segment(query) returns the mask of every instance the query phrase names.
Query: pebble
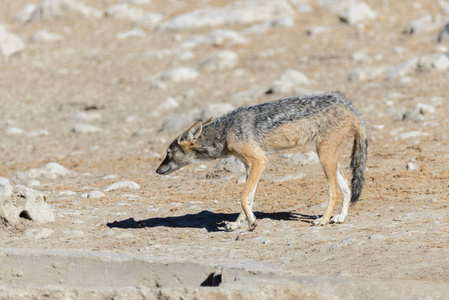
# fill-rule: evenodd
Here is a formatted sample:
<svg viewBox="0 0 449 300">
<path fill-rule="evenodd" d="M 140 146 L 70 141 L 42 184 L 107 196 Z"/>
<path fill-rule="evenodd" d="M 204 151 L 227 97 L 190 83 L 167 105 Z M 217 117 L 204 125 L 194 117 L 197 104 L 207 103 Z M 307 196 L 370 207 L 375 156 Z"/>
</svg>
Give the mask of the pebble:
<svg viewBox="0 0 449 300">
<path fill-rule="evenodd" d="M 139 20 L 139 19 L 143 18 L 145 12 L 141 9 L 131 6 L 126 3 L 118 3 L 106 9 L 105 14 L 108 17 L 115 19 L 129 19 L 135 21 Z"/>
<path fill-rule="evenodd" d="M 219 51 L 207 56 L 200 61 L 197 66 L 198 69 L 204 71 L 222 71 L 228 69 L 234 68 L 238 63 L 238 56 L 235 52 L 227 50 Z"/>
<path fill-rule="evenodd" d="M 377 13 L 372 10 L 370 6 L 363 2 L 358 2 L 351 4 L 344 13 L 340 14 L 340 18 L 342 21 L 347 23 L 351 25 L 356 25 L 360 23 L 365 23 L 369 21 L 373 20 L 377 18 Z"/>
<path fill-rule="evenodd" d="M 84 123 L 78 123 L 80 124 L 75 124 L 72 130 L 72 132 L 77 133 L 97 133 L 102 131 L 102 129 L 96 126 L 90 124 Z"/>
<path fill-rule="evenodd" d="M 291 69 L 288 69 L 282 73 L 279 78 L 274 81 L 270 89 L 274 93 L 288 94 L 295 93 L 299 93 L 303 90 L 302 87 L 309 84 L 309 80 L 306 75 L 299 71 Z"/>
<path fill-rule="evenodd" d="M 216 170 L 228 172 L 233 173 L 242 173 L 246 172 L 246 169 L 243 163 L 239 160 L 232 156 L 232 157 L 225 158 L 220 160 L 215 167 Z"/>
<path fill-rule="evenodd" d="M 137 183 L 130 181 L 119 181 L 121 182 L 117 182 L 111 185 L 105 189 L 105 192 L 107 192 L 119 189 L 140 189 L 140 185 L 137 184 Z"/>
<path fill-rule="evenodd" d="M 100 120 L 102 117 L 100 113 L 95 111 L 79 111 L 75 113 L 74 118 L 74 119 L 82 121 L 91 121 Z"/>
<path fill-rule="evenodd" d="M 426 15 L 422 17 L 413 21 L 407 25 L 403 31 L 404 34 L 415 34 L 424 33 L 436 30 L 441 28 L 441 27 L 444 23 L 444 18 L 440 15 Z"/>
<path fill-rule="evenodd" d="M 199 74 L 195 69 L 186 67 L 178 67 L 173 69 L 172 69 L 162 73 L 158 75 L 156 80 L 158 79 L 164 81 L 166 81 L 174 83 L 180 83 L 182 82 L 191 81 L 195 79 L 199 76 Z"/>
<path fill-rule="evenodd" d="M 99 10 L 91 8 L 77 1 L 73 0 L 46 0 L 39 4 L 32 4 L 27 6 L 16 14 L 14 18 L 17 22 L 28 23 L 35 22 L 41 20 L 49 20 L 59 18 L 66 18 L 70 17 L 74 15 L 80 15 L 84 17 L 93 18 L 100 18 L 103 16 L 103 12 Z"/>
<path fill-rule="evenodd" d="M 406 169 L 409 171 L 415 171 L 420 170 L 420 166 L 417 164 L 412 162 L 408 162 L 406 166 Z"/>
<path fill-rule="evenodd" d="M 22 135 L 26 132 L 20 128 L 12 126 L 5 128 L 4 133 L 7 135 Z"/>
<path fill-rule="evenodd" d="M 279 157 L 292 163 L 301 165 L 318 164 L 320 161 L 318 156 L 315 151 L 312 151 L 308 152 L 300 152 L 292 154 L 283 154 L 279 155 Z"/>
<path fill-rule="evenodd" d="M 401 140 L 414 138 L 425 137 L 430 136 L 430 134 L 424 132 L 416 131 L 411 131 L 409 132 L 405 132 L 398 135 L 392 140 L 396 141 Z"/>
<path fill-rule="evenodd" d="M 99 191 L 92 191 L 87 194 L 87 198 L 101 198 L 106 196 L 103 192 Z"/>
<path fill-rule="evenodd" d="M 116 37 L 118 39 L 124 39 L 132 37 L 140 37 L 142 38 L 146 36 L 146 32 L 139 28 L 136 28 L 129 31 L 122 33 L 117 34 Z"/>
<path fill-rule="evenodd" d="M 39 30 L 35 32 L 32 36 L 30 40 L 33 42 L 37 43 L 42 42 L 53 42 L 62 40 L 64 37 L 64 36 L 59 34 L 48 32 L 50 31 L 43 29 L 45 30 Z"/>
<path fill-rule="evenodd" d="M 380 234 L 373 233 L 375 234 L 371 234 L 368 238 L 370 240 L 382 240 L 386 238 L 386 237 Z"/>
<path fill-rule="evenodd" d="M 25 230 L 25 235 L 30 238 L 37 239 L 44 239 L 48 237 L 52 234 L 53 234 L 54 230 L 47 228 L 44 228 L 40 229 L 29 229 Z"/>
<path fill-rule="evenodd" d="M 157 30 L 164 31 L 186 30 L 212 26 L 242 25 L 271 20 L 288 17 L 294 17 L 295 11 L 289 2 L 285 0 L 244 0 L 236 2 L 224 7 L 218 8 L 203 8 L 185 14 L 179 15 L 159 25 Z"/>
<path fill-rule="evenodd" d="M 16 173 L 15 178 L 21 182 L 27 182 L 33 179 L 37 179 L 41 178 L 48 179 L 56 179 L 59 177 L 65 176 L 71 172 L 61 165 L 57 163 L 48 163 L 43 167 L 35 169 L 31 169 L 23 172 Z"/>
<path fill-rule="evenodd" d="M 26 185 L 27 187 L 32 188 L 36 188 L 40 186 L 41 184 L 39 180 L 31 179 L 33 180 L 28 181 Z"/>
</svg>

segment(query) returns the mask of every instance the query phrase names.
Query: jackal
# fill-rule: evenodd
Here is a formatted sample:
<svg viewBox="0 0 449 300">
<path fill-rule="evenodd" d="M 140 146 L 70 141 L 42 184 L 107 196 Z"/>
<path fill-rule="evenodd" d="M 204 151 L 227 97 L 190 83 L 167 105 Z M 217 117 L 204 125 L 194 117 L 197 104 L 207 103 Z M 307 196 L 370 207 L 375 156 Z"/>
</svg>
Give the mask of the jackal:
<svg viewBox="0 0 449 300">
<path fill-rule="evenodd" d="M 250 231 L 256 227 L 256 218 L 252 211 L 253 201 L 257 185 L 267 162 L 266 153 L 297 147 L 311 141 L 316 142 L 316 149 L 329 185 L 329 204 L 323 216 L 314 220 L 313 225 L 324 225 L 328 223 L 343 223 L 347 215 L 350 202 L 354 204 L 359 198 L 363 187 L 368 145 L 363 119 L 343 95 L 337 92 L 328 93 L 299 96 L 281 99 L 249 107 L 241 107 L 214 120 L 210 119 L 204 122 L 198 121 L 179 136 L 168 147 L 166 157 L 156 171 L 158 174 L 165 175 L 175 171 L 189 164 L 212 159 L 222 158 L 232 155 L 242 161 L 246 168 L 246 181 L 241 198 L 241 212 L 235 222 L 231 222 L 226 225 L 227 230 L 240 229 L 246 219 Z M 354 137 L 350 166 L 352 173 L 351 190 L 339 166 L 339 160 L 345 145 Z M 336 203 L 342 195 L 343 201 L 341 213 L 331 218 Z"/>
</svg>

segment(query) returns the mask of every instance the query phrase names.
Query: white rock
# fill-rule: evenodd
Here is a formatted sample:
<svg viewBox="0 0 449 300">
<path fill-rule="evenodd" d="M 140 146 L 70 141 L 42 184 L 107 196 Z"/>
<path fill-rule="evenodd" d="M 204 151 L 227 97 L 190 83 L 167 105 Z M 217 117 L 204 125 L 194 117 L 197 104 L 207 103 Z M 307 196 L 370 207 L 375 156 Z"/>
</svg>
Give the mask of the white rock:
<svg viewBox="0 0 449 300">
<path fill-rule="evenodd" d="M 17 223 L 21 217 L 27 218 L 36 223 L 45 223 L 54 221 L 54 215 L 50 208 L 45 201 L 45 195 L 42 193 L 20 185 L 12 186 L 7 178 L 0 177 L 0 222 L 10 225 L 13 225 Z"/>
<path fill-rule="evenodd" d="M 210 26 L 241 25 L 282 18 L 285 17 L 291 17 L 296 13 L 288 1 L 284 0 L 243 0 L 231 4 L 222 8 L 207 8 L 196 10 L 192 12 L 177 16 L 159 25 L 158 29 L 163 31 L 192 29 Z"/>
<path fill-rule="evenodd" d="M 33 179 L 29 181 L 28 181 L 26 185 L 27 187 L 32 188 L 36 188 L 40 186 L 41 184 L 39 180 Z"/>
<path fill-rule="evenodd" d="M 119 189 L 140 189 L 140 185 L 137 184 L 137 183 L 130 181 L 119 181 L 121 182 L 117 182 L 111 185 L 105 189 L 105 192 L 107 192 Z"/>
<path fill-rule="evenodd" d="M 64 36 L 59 34 L 48 32 L 50 31 L 44 30 L 37 30 L 32 36 L 30 40 L 33 42 L 53 42 L 61 40 L 65 37 Z"/>
<path fill-rule="evenodd" d="M 112 6 L 108 8 L 105 12 L 106 16 L 111 18 L 118 19 L 123 19 L 138 20 L 144 17 L 145 12 L 141 9 L 134 7 L 131 6 L 126 3 L 120 3 Z"/>
<path fill-rule="evenodd" d="M 378 66 L 376 67 L 366 67 L 358 68 L 351 70 L 349 74 L 348 75 L 348 81 L 352 82 L 361 81 L 367 81 L 377 79 L 386 76 L 390 69 L 390 67 L 384 66 Z"/>
<path fill-rule="evenodd" d="M 419 60 L 418 65 L 418 69 L 424 71 L 434 71 L 432 70 L 441 71 L 446 71 L 449 67 L 449 58 L 446 54 L 436 53 L 438 54 L 433 54 L 420 57 Z"/>
<path fill-rule="evenodd" d="M 162 112 L 172 110 L 179 107 L 179 103 L 174 98 L 170 97 L 168 97 L 167 99 L 160 104 L 159 105 L 155 110 L 153 115 L 159 115 L 161 111 Z"/>
<path fill-rule="evenodd" d="M 394 68 L 388 73 L 387 78 L 388 79 L 394 79 L 403 77 L 415 71 L 418 67 L 419 60 L 418 56 L 413 58 L 405 62 Z"/>
<path fill-rule="evenodd" d="M 218 117 L 234 109 L 233 105 L 226 103 L 220 103 L 216 104 L 211 104 L 205 107 L 200 111 L 196 110 L 183 114 L 170 114 L 164 119 L 163 124 L 161 130 L 163 132 L 175 132 L 186 129 L 196 121 L 205 121 L 212 117 Z"/>
<path fill-rule="evenodd" d="M 100 120 L 102 117 L 100 113 L 95 111 L 79 111 L 75 113 L 74 119 L 82 121 L 91 121 Z"/>
<path fill-rule="evenodd" d="M 9 56 L 14 54 L 20 51 L 24 48 L 25 45 L 21 38 L 14 34 L 8 31 L 6 27 L 4 25 L 0 25 L 0 53 L 4 55 L 5 56 Z"/>
<path fill-rule="evenodd" d="M 339 1 L 331 0 L 317 0 L 318 5 L 322 8 L 338 14 L 342 13 L 348 10 L 349 6 L 357 2 L 354 0 L 337 0 Z"/>
<path fill-rule="evenodd" d="M 406 169 L 409 171 L 415 171 L 420 169 L 420 166 L 417 164 L 412 162 L 408 162 L 406 166 Z"/>
<path fill-rule="evenodd" d="M 96 9 L 91 8 L 84 5 L 73 0 L 48 0 L 36 5 L 29 5 L 27 6 L 16 14 L 15 19 L 17 21 L 25 23 L 26 22 L 34 22 L 39 20 L 60 18 L 69 17 L 80 15 L 84 17 L 95 18 L 99 18 L 103 16 L 102 12 Z"/>
<path fill-rule="evenodd" d="M 217 118 L 235 109 L 236 108 L 232 105 L 228 103 L 218 103 L 214 104 L 210 104 L 206 106 L 199 112 L 198 116 L 198 120 L 206 121 L 207 120 L 211 117 Z"/>
<path fill-rule="evenodd" d="M 242 174 L 247 171 L 243 163 L 239 160 L 234 157 L 229 157 L 220 160 L 215 167 L 217 170 L 224 171 L 232 173 L 238 173 Z"/>
<path fill-rule="evenodd" d="M 283 154 L 279 155 L 280 158 L 285 159 L 292 163 L 293 164 L 303 165 L 318 164 L 320 161 L 318 156 L 315 151 L 312 151 L 308 152 L 300 152 L 292 154 Z"/>
<path fill-rule="evenodd" d="M 354 25 L 361 23 L 365 23 L 368 21 L 373 20 L 377 18 L 377 14 L 365 3 L 364 2 L 360 2 L 358 3 L 350 4 L 346 12 L 340 14 L 340 19 L 345 22 L 349 24 Z"/>
<path fill-rule="evenodd" d="M 90 124 L 84 123 L 78 123 L 80 124 L 75 124 L 72 130 L 73 132 L 78 133 L 97 133 L 102 131 L 102 129 L 96 126 Z"/>
<path fill-rule="evenodd" d="M 18 172 L 14 177 L 21 182 L 27 182 L 32 179 L 56 179 L 60 177 L 64 176 L 70 173 L 66 168 L 57 163 L 48 163 L 43 167 L 35 169 L 31 169 L 27 171 L 23 172 Z"/>
<path fill-rule="evenodd" d="M 165 72 L 157 76 L 157 78 L 163 81 L 167 81 L 175 83 L 179 83 L 189 81 L 191 81 L 195 79 L 199 76 L 199 74 L 196 70 L 192 68 L 182 67 L 178 67 L 173 69 L 172 69 Z"/>
<path fill-rule="evenodd" d="M 87 198 L 101 198 L 106 196 L 103 192 L 99 191 L 91 191 L 87 196 Z"/>
<path fill-rule="evenodd" d="M 34 130 L 27 133 L 26 132 L 26 136 L 33 137 L 45 136 L 49 136 L 50 134 L 48 130 L 42 129 L 37 129 L 39 130 Z"/>
<path fill-rule="evenodd" d="M 14 126 L 10 126 L 10 127 L 5 128 L 4 133 L 7 135 L 22 135 L 24 134 L 24 130 L 23 130 L 19 128 Z"/>
<path fill-rule="evenodd" d="M 145 37 L 146 35 L 145 31 L 139 28 L 135 28 L 131 30 L 126 32 L 117 34 L 116 37 L 118 39 L 124 39 L 132 37 Z"/>
<path fill-rule="evenodd" d="M 414 138 L 426 137 L 431 136 L 427 133 L 418 131 L 411 131 L 409 132 L 405 132 L 398 135 L 393 139 L 395 141 Z"/>
<path fill-rule="evenodd" d="M 403 32 L 406 34 L 415 34 L 424 33 L 436 30 L 440 28 L 444 25 L 444 18 L 440 15 L 435 16 L 429 15 L 427 15 L 413 21 L 409 24 L 406 27 Z"/>
<path fill-rule="evenodd" d="M 407 120 L 420 121 L 424 120 L 426 116 L 434 114 L 436 110 L 434 106 L 427 104 L 421 103 L 417 103 L 416 105 L 402 115 L 402 120 Z"/>
<path fill-rule="evenodd" d="M 155 26 L 160 23 L 163 18 L 163 16 L 159 14 L 147 12 L 145 12 L 143 16 L 138 20 L 137 19 L 138 24 L 146 26 L 149 28 L 153 28 Z"/>
<path fill-rule="evenodd" d="M 300 72 L 292 69 L 288 69 L 281 74 L 279 78 L 274 81 L 270 89 L 275 93 L 288 94 L 293 93 L 297 93 L 298 91 L 302 91 L 302 87 L 309 84 L 309 80 L 307 76 Z"/>
<path fill-rule="evenodd" d="M 198 64 L 198 69 L 206 71 L 220 71 L 233 68 L 238 64 L 238 57 L 237 53 L 227 50 L 222 51 L 218 51 L 208 56 L 201 60 Z"/>
<path fill-rule="evenodd" d="M 263 33 L 270 29 L 280 27 L 291 27 L 295 24 L 293 18 L 288 17 L 286 18 L 276 19 L 263 22 L 264 23 L 257 24 L 249 28 L 244 31 L 245 34 L 258 33 Z"/>
<path fill-rule="evenodd" d="M 216 46 L 225 46 L 229 47 L 234 46 L 239 46 L 248 44 L 248 39 L 244 37 L 239 33 L 235 31 L 231 30 L 220 29 L 218 30 L 214 30 L 209 33 L 205 38 L 205 43 L 209 45 Z"/>
<path fill-rule="evenodd" d="M 54 231 L 48 228 L 44 228 L 40 229 L 29 229 L 25 230 L 25 234 L 28 238 L 33 239 L 43 239 L 49 237 Z"/>
<path fill-rule="evenodd" d="M 309 26 L 307 30 L 307 34 L 311 36 L 314 36 L 318 34 L 327 32 L 331 31 L 332 27 L 328 26 Z"/>
</svg>

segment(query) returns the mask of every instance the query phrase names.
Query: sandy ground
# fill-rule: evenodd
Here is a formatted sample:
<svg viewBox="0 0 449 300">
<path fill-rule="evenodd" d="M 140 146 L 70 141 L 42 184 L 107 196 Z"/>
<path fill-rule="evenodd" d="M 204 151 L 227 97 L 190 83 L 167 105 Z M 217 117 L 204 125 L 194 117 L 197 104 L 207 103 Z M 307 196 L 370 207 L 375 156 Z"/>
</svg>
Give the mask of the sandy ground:
<svg viewBox="0 0 449 300">
<path fill-rule="evenodd" d="M 173 32 L 160 32 L 137 25 L 132 21 L 107 18 L 94 19 L 73 17 L 22 24 L 12 21 L 15 14 L 32 1 L 11 1 L 0 11 L 0 20 L 25 41 L 24 50 L 10 57 L 0 56 L 0 152 L 1 176 L 13 179 L 16 173 L 56 162 L 70 170 L 70 174 L 54 180 L 41 179 L 37 189 L 45 192 L 56 217 L 55 222 L 40 225 L 24 219 L 18 225 L 0 229 L 1 246 L 7 248 L 68 249 L 149 255 L 153 256 L 243 262 L 257 261 L 303 274 L 385 279 L 414 279 L 449 282 L 448 148 L 449 98 L 447 87 L 449 71 L 414 71 L 403 78 L 387 80 L 385 75 L 368 80 L 348 81 L 348 72 L 357 67 L 387 66 L 393 68 L 412 58 L 445 51 L 436 41 L 437 30 L 408 36 L 401 33 L 407 24 L 423 15 L 442 13 L 437 1 L 366 1 L 379 16 L 362 28 L 342 23 L 337 14 L 321 9 L 313 2 L 313 13 L 296 13 L 293 26 L 273 28 L 263 33 L 246 35 L 250 44 L 237 46 L 219 46 L 203 45 L 195 48 L 191 59 L 181 60 L 176 56 L 156 57 L 145 55 L 148 51 L 171 48 L 195 35 L 207 35 L 213 28 Z M 255 231 L 225 232 L 224 224 L 235 219 L 239 211 L 239 197 L 244 185 L 236 182 L 243 174 L 216 170 L 217 161 L 189 166 L 169 176 L 159 176 L 155 172 L 169 144 L 180 132 L 161 132 L 162 121 L 171 114 L 200 110 L 209 104 L 230 103 L 236 107 L 270 101 L 290 94 L 265 94 L 275 79 L 289 67 L 302 72 L 311 80 L 305 88 L 311 92 L 338 90 L 345 94 L 365 118 L 369 137 L 369 151 L 365 186 L 360 202 L 351 207 L 345 224 L 311 227 L 311 220 L 324 212 L 328 195 L 326 182 L 320 165 L 295 165 L 275 154 L 269 155 L 269 162 L 257 189 L 254 209 L 259 220 Z M 193 67 L 205 56 L 217 50 L 233 50 L 240 59 L 236 67 L 220 71 L 201 71 L 196 80 L 168 84 L 165 90 L 152 87 L 152 76 L 178 66 Z M 232 1 L 192 1 L 182 2 L 152 0 L 150 4 L 136 5 L 144 10 L 163 14 L 166 18 L 204 6 L 221 8 Z M 83 194 L 95 190 L 104 191 L 111 183 L 128 179 L 141 185 L 139 190 L 125 189 L 108 192 L 100 199 L 84 198 Z M 424 120 L 398 120 L 398 116 L 418 103 L 431 104 L 436 111 L 424 115 Z M 64 35 L 60 42 L 32 43 L 30 37 L 40 28 Z M 102 129 L 95 133 L 77 133 L 72 130 L 77 123 L 89 123 Z M 145 37 L 116 38 L 116 34 L 138 27 L 145 31 Z M 174 97 L 180 106 L 161 112 L 155 109 L 168 98 Z M 306 29 L 317 25 L 330 27 L 329 31 L 309 36 Z M 91 6 L 104 11 L 114 1 L 97 1 Z M 10 126 L 20 127 L 25 133 L 17 135 L 6 134 L 4 130 Z M 350 145 L 341 163 L 348 178 Z M 427 135 L 401 139 L 400 133 L 418 131 Z M 247 99 L 236 97 L 237 93 L 250 90 L 254 93 Z M 222 26 L 240 32 L 252 25 Z M 405 167 L 409 161 L 419 165 L 419 170 L 410 171 Z M 283 176 L 302 174 L 302 178 L 282 181 Z M 96 116 L 89 120 L 78 118 L 80 112 Z M 366 55 L 361 61 L 356 59 L 355 52 Z M 49 235 L 39 236 L 43 229 L 51 229 Z M 314 151 L 312 144 L 299 151 Z"/>
</svg>

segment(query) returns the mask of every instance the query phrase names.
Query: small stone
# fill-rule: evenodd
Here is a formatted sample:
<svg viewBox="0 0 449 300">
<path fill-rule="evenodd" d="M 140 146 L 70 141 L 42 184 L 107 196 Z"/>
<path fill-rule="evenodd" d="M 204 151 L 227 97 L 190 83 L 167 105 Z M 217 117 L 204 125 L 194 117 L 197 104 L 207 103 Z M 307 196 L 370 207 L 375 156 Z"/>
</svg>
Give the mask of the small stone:
<svg viewBox="0 0 449 300">
<path fill-rule="evenodd" d="M 417 164 L 412 162 L 408 162 L 406 166 L 406 169 L 409 171 L 415 171 L 420 170 L 420 166 Z"/>
<path fill-rule="evenodd" d="M 26 185 L 27 185 L 27 187 L 31 188 L 35 188 L 40 186 L 41 184 L 39 180 L 37 180 L 33 179 L 33 180 L 28 181 Z"/>
<path fill-rule="evenodd" d="M 75 133 L 97 133 L 102 131 L 102 129 L 96 126 L 89 124 L 81 124 L 81 123 L 75 125 L 72 130 Z"/>
<path fill-rule="evenodd" d="M 420 18 L 409 23 L 403 31 L 404 34 L 415 34 L 424 33 L 436 30 L 440 28 L 444 23 L 444 18 L 440 15 L 427 15 Z"/>
<path fill-rule="evenodd" d="M 74 117 L 76 120 L 85 121 L 91 121 L 100 120 L 102 117 L 100 113 L 95 111 L 80 111 L 76 112 Z"/>
<path fill-rule="evenodd" d="M 426 137 L 431 136 L 427 133 L 426 133 L 418 131 L 412 131 L 408 132 L 405 132 L 398 135 L 393 139 L 395 141 L 407 139 L 413 138 Z"/>
<path fill-rule="evenodd" d="M 52 33 L 46 30 L 38 30 L 32 35 L 31 40 L 33 42 L 37 42 L 35 43 L 42 42 L 53 42 L 62 40 L 64 37 L 63 35 Z"/>
<path fill-rule="evenodd" d="M 175 83 L 179 83 L 189 81 L 191 81 L 195 79 L 199 76 L 199 73 L 195 70 L 191 68 L 183 67 L 178 67 L 173 69 L 172 69 L 165 72 L 159 75 L 158 78 L 163 81 L 169 81 Z"/>
<path fill-rule="evenodd" d="M 5 56 L 9 56 L 14 54 L 20 51 L 24 48 L 25 45 L 21 38 L 20 38 L 16 35 L 8 31 L 6 27 L 2 25 L 0 25 L 0 53 L 4 55 Z"/>
<path fill-rule="evenodd" d="M 106 8 L 105 15 L 108 17 L 116 19 L 128 19 L 136 21 L 144 17 L 145 12 L 141 9 L 134 7 L 131 6 L 126 3 L 120 3 L 112 6 L 107 9 Z"/>
<path fill-rule="evenodd" d="M 382 240 L 386 238 L 386 237 L 380 234 L 372 234 L 367 238 L 370 240 Z"/>
<path fill-rule="evenodd" d="M 4 131 L 5 134 L 8 135 L 22 135 L 24 134 L 24 130 L 21 129 L 17 127 L 11 126 L 9 127 L 7 127 Z"/>
<path fill-rule="evenodd" d="M 22 172 L 18 172 L 15 176 L 16 179 L 21 182 L 27 182 L 32 179 L 41 179 L 39 178 L 48 179 L 56 179 L 59 177 L 64 176 L 70 173 L 66 168 L 61 165 L 57 163 L 48 163 L 43 167 Z"/>
<path fill-rule="evenodd" d="M 282 154 L 278 156 L 281 158 L 287 160 L 291 163 L 294 164 L 302 165 L 317 164 L 319 163 L 319 158 L 315 151 L 305 152 L 300 152 L 292 154 Z"/>
<path fill-rule="evenodd" d="M 105 189 L 105 192 L 107 192 L 119 189 L 140 189 L 140 185 L 137 184 L 137 183 L 130 181 L 119 181 L 121 182 L 117 182 L 111 185 Z"/>
<path fill-rule="evenodd" d="M 309 80 L 306 75 L 296 70 L 288 69 L 281 74 L 279 78 L 274 81 L 270 89 L 274 93 L 288 94 L 295 93 L 301 93 L 303 90 L 302 86 L 309 84 Z"/>
<path fill-rule="evenodd" d="M 103 192 L 99 191 L 92 191 L 88 193 L 87 198 L 101 198 L 106 196 Z"/>
<path fill-rule="evenodd" d="M 136 28 L 129 31 L 122 33 L 117 34 L 116 37 L 118 39 L 124 39 L 132 37 L 145 37 L 146 35 L 145 31 L 139 28 Z"/>
<path fill-rule="evenodd" d="M 237 65 L 238 61 L 238 56 L 235 52 L 226 50 L 224 51 L 218 51 L 208 56 L 203 59 L 198 63 L 198 67 L 200 70 L 211 71 L 220 71 L 233 68 Z"/>
<path fill-rule="evenodd" d="M 365 23 L 368 21 L 373 20 L 377 18 L 377 14 L 365 3 L 363 2 L 360 2 L 350 5 L 345 13 L 340 14 L 340 19 L 345 22 L 351 25 L 355 25 L 361 23 Z"/>
</svg>

